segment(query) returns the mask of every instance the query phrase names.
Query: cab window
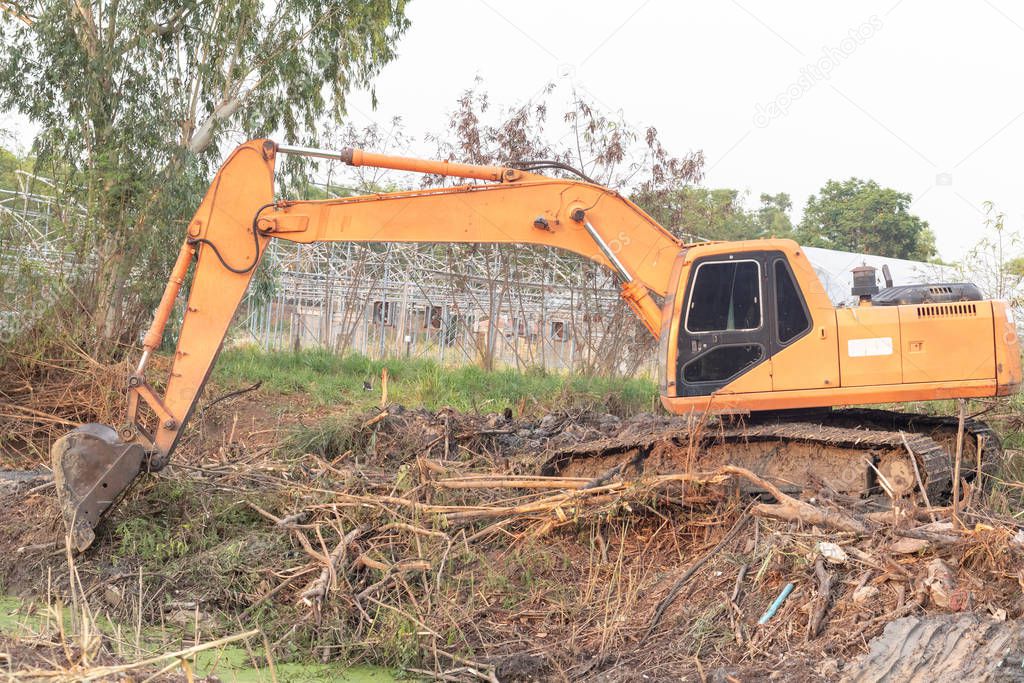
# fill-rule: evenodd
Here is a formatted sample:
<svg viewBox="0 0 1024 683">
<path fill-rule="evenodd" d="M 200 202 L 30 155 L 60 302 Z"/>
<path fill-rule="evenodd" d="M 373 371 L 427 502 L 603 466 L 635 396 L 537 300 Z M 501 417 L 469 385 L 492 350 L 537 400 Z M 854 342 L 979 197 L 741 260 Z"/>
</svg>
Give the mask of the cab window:
<svg viewBox="0 0 1024 683">
<path fill-rule="evenodd" d="M 694 277 L 686 318 L 686 330 L 692 333 L 752 330 L 761 327 L 760 265 L 755 261 L 741 261 L 713 262 L 700 264 Z"/>
<path fill-rule="evenodd" d="M 759 344 L 742 344 L 716 347 L 689 362 L 684 368 L 684 382 L 691 383 L 713 381 L 719 382 L 727 380 L 737 375 L 742 371 L 762 360 L 764 356 L 763 347 Z"/>
<path fill-rule="evenodd" d="M 774 264 L 776 288 L 776 307 L 779 343 L 785 344 L 796 338 L 808 330 L 811 326 L 809 318 L 793 277 L 785 263 L 782 259 L 777 259 Z"/>
</svg>

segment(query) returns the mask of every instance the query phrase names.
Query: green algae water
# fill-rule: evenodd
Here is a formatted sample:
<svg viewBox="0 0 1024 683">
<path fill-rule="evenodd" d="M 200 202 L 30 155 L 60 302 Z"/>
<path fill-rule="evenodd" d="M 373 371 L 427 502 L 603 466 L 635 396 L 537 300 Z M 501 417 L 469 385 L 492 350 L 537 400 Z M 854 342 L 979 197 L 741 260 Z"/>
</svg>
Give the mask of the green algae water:
<svg viewBox="0 0 1024 683">
<path fill-rule="evenodd" d="M 338 664 L 300 663 L 287 663 L 275 662 L 273 674 L 264 659 L 259 668 L 252 666 L 249 654 L 244 647 L 231 645 L 201 652 L 191 659 L 193 673 L 199 677 L 214 674 L 225 683 L 287 683 L 305 681 L 340 681 L 344 683 L 391 683 L 400 680 L 395 672 L 384 668 L 363 665 L 350 667 Z M 21 613 L 22 601 L 17 598 L 0 596 L 0 635 L 11 638 L 26 637 L 45 623 L 42 615 L 26 615 Z M 143 649 L 160 651 L 159 639 L 150 631 L 145 633 L 141 645 Z M 111 622 L 100 624 L 101 630 L 109 634 L 115 627 Z M 70 613 L 65 609 L 65 622 L 70 625 Z M 159 669 L 163 664 L 170 663 L 169 659 L 154 666 Z M 140 655 L 139 660 L 152 655 Z M 258 652 L 263 647 L 254 645 Z"/>
</svg>

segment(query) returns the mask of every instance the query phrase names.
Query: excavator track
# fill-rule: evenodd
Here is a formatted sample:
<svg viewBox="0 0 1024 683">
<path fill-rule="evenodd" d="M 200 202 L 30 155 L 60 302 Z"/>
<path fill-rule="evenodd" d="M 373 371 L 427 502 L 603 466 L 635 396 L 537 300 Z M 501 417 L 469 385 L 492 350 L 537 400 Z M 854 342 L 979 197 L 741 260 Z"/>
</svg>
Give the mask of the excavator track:
<svg viewBox="0 0 1024 683">
<path fill-rule="evenodd" d="M 944 447 L 952 467 L 958 437 L 959 419 L 954 416 L 942 416 L 864 408 L 852 408 L 832 411 L 826 419 L 827 423 L 873 429 L 887 429 L 928 435 Z M 1003 461 L 1003 452 L 1001 438 L 986 422 L 972 418 L 966 418 L 964 424 L 964 436 L 961 469 L 961 476 L 968 481 L 976 481 L 978 474 L 979 451 L 983 486 L 989 486 L 998 474 Z"/>
<path fill-rule="evenodd" d="M 556 449 L 541 468 L 541 474 L 598 478 L 668 473 L 685 470 L 710 470 L 725 464 L 740 465 L 770 480 L 787 492 L 826 487 L 843 494 L 864 497 L 889 491 L 898 496 L 908 495 L 922 485 L 933 505 L 948 497 L 952 480 L 952 454 L 956 444 L 957 419 L 868 409 L 848 409 L 785 415 L 762 414 L 744 422 L 724 422 L 693 430 L 684 423 L 624 437 L 607 439 Z M 976 476 L 977 448 L 981 444 L 983 474 L 997 468 L 1001 449 L 998 437 L 985 423 L 969 420 L 965 422 L 964 454 L 960 476 L 970 479 Z M 757 490 L 744 483 L 746 490 Z"/>
</svg>

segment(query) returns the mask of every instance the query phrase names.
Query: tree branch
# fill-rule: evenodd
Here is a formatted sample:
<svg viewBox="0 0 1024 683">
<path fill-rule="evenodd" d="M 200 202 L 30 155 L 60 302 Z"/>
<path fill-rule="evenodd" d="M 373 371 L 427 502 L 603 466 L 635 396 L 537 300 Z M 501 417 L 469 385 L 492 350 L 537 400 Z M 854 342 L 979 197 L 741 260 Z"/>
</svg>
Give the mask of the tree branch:
<svg viewBox="0 0 1024 683">
<path fill-rule="evenodd" d="M 91 58 L 97 57 L 97 49 L 98 35 L 94 17 L 90 8 L 86 6 L 79 0 L 75 0 L 74 5 L 82 19 L 85 29 L 85 38 L 83 42 L 83 46 Z"/>
<path fill-rule="evenodd" d="M 756 504 L 753 510 L 755 514 L 790 521 L 799 521 L 809 524 L 824 526 L 853 533 L 862 536 L 868 533 L 868 526 L 861 520 L 837 511 L 821 509 L 785 494 L 774 484 L 742 467 L 728 465 L 721 468 L 720 471 L 742 477 L 767 490 L 778 502 L 777 504 Z"/>
<path fill-rule="evenodd" d="M 188 151 L 193 154 L 199 154 L 209 147 L 213 140 L 214 131 L 217 124 L 221 121 L 229 118 L 237 112 L 243 104 L 245 97 L 252 91 L 250 90 L 245 93 L 237 95 L 229 100 L 222 101 L 204 121 L 196 127 L 187 144 Z"/>
<path fill-rule="evenodd" d="M 34 22 L 34 18 L 25 11 L 22 10 L 18 3 L 14 2 L 0 2 L 0 9 L 6 14 L 21 22 L 25 25 L 29 27 L 33 26 Z"/>
</svg>

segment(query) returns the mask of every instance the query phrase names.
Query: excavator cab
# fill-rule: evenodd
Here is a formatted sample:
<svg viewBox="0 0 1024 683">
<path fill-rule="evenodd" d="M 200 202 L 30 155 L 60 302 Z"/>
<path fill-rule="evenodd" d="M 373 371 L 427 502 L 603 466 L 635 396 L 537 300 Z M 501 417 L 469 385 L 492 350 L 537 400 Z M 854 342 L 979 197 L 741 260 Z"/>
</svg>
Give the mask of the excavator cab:
<svg viewBox="0 0 1024 683">
<path fill-rule="evenodd" d="M 783 349 L 811 332 L 812 320 L 804 298 L 797 286 L 786 256 L 782 251 L 759 250 L 720 256 L 705 256 L 693 263 L 684 296 L 686 303 L 678 323 L 679 334 L 674 382 L 680 396 L 708 396 L 722 389 L 739 376 L 749 373 L 759 364 L 767 363 Z M 771 373 L 760 373 L 757 379 L 749 382 L 745 390 L 771 390 Z"/>
<path fill-rule="evenodd" d="M 974 285 L 948 283 L 864 288 L 863 281 L 853 288 L 858 305 L 834 306 L 802 249 L 792 240 L 761 240 L 757 241 L 695 245 L 681 254 L 672 296 L 665 298 L 661 343 L 662 401 L 671 412 L 743 413 L 989 395 L 1009 395 L 1018 391 L 1021 380 L 1020 352 L 1012 314 L 1005 301 L 985 300 Z M 872 285 L 875 279 L 874 269 L 867 268 Z"/>
</svg>

